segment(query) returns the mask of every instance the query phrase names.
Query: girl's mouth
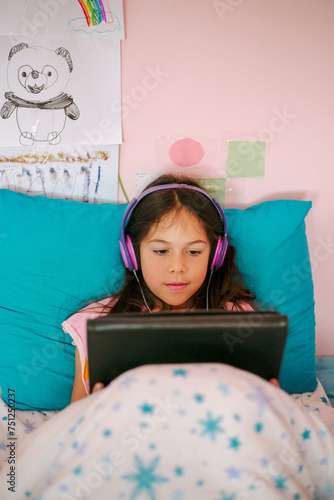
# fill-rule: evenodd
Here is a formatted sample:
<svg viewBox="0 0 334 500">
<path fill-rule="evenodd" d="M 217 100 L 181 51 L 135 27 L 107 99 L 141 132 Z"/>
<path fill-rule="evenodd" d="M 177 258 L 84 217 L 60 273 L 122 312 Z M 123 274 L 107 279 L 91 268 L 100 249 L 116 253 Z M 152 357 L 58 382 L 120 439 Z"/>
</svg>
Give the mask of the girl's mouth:
<svg viewBox="0 0 334 500">
<path fill-rule="evenodd" d="M 169 290 L 176 292 L 182 291 L 187 287 L 187 283 L 179 282 L 175 282 L 173 283 L 167 283 L 166 286 Z"/>
</svg>

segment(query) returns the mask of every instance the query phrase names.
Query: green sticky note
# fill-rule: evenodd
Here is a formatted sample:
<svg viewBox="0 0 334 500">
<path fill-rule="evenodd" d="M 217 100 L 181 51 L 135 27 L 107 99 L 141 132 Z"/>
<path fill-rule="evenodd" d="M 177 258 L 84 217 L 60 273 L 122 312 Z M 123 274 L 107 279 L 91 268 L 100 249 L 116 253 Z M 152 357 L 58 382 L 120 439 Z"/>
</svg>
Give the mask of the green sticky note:
<svg viewBox="0 0 334 500">
<path fill-rule="evenodd" d="M 202 177 L 199 181 L 205 190 L 220 203 L 221 206 L 224 207 L 225 203 L 226 178 L 209 178 L 203 179 Z"/>
<path fill-rule="evenodd" d="M 227 177 L 232 178 L 262 178 L 264 175 L 265 142 L 261 141 L 230 141 L 228 144 L 227 169 Z"/>
</svg>

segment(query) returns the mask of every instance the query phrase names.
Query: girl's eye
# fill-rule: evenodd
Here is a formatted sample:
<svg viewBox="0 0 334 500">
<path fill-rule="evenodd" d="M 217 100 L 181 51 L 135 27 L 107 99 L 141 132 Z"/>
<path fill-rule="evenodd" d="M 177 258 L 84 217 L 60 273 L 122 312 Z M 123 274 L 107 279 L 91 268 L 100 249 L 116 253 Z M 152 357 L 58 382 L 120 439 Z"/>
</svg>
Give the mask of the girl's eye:
<svg viewBox="0 0 334 500">
<path fill-rule="evenodd" d="M 165 255 L 167 252 L 167 250 L 153 250 L 154 253 L 158 255 Z"/>
<path fill-rule="evenodd" d="M 200 255 L 201 253 L 201 251 L 191 250 L 189 250 L 188 253 L 192 256 Z"/>
</svg>

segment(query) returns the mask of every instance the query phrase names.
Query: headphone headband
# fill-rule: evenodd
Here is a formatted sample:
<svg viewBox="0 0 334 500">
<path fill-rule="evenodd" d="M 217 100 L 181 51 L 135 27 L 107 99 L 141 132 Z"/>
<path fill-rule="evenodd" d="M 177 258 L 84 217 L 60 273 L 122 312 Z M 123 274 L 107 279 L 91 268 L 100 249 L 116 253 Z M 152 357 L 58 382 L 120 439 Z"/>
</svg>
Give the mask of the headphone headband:
<svg viewBox="0 0 334 500">
<path fill-rule="evenodd" d="M 134 209 L 143 198 L 154 192 L 169 189 L 186 189 L 196 191 L 202 194 L 212 202 L 218 212 L 224 227 L 224 232 L 223 236 L 220 236 L 216 247 L 214 256 L 211 264 L 210 269 L 217 270 L 222 266 L 226 254 L 228 243 L 226 219 L 223 209 L 218 201 L 201 188 L 187 184 L 164 184 L 152 187 L 142 192 L 137 198 L 133 198 L 129 204 L 124 214 L 121 227 L 120 246 L 122 256 L 125 266 L 131 271 L 138 270 L 138 265 L 134 250 L 130 237 L 125 235 L 125 231 L 126 225 Z"/>
</svg>

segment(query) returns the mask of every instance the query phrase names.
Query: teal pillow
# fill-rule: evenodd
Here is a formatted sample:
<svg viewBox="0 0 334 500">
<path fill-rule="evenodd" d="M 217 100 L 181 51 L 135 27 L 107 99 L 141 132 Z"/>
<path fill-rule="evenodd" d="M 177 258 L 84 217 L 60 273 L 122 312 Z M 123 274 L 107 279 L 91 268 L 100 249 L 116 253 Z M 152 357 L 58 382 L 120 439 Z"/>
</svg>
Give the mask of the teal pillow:
<svg viewBox="0 0 334 500">
<path fill-rule="evenodd" d="M 120 287 L 123 276 L 123 268 L 118 243 L 121 222 L 126 205 L 108 204 L 90 204 L 69 200 L 54 199 L 17 193 L 0 189 L 0 383 L 3 399 L 7 401 L 9 388 L 15 391 L 16 408 L 24 409 L 58 410 L 69 404 L 73 384 L 74 370 L 74 348 L 71 337 L 63 333 L 61 324 L 67 317 L 83 307 L 83 302 L 100 298 Z"/>
<path fill-rule="evenodd" d="M 2 189 L 0 195 L 0 381 L 3 397 L 7 402 L 9 389 L 15 392 L 16 407 L 22 409 L 58 410 L 69 404 L 74 376 L 74 349 L 71 338 L 62 332 L 61 323 L 69 316 L 84 306 L 85 301 L 96 300 L 114 292 L 121 286 L 124 270 L 118 244 L 121 222 L 126 205 L 108 204 L 90 204 L 68 200 L 53 199 L 16 193 Z M 315 335 L 313 289 L 304 219 L 311 206 L 310 202 L 286 200 L 264 202 L 246 210 L 226 209 L 227 223 L 231 241 L 237 248 L 237 263 L 244 275 L 246 284 L 257 294 L 259 301 L 272 305 L 290 318 L 290 327 L 280 382 L 287 392 L 303 392 L 315 389 Z M 297 270 L 302 268 L 303 275 Z"/>
<path fill-rule="evenodd" d="M 257 300 L 276 309 L 289 317 L 289 331 L 280 376 L 280 386 L 289 393 L 300 393 L 314 390 L 317 385 L 315 361 L 315 329 L 314 292 L 309 253 L 305 229 L 305 218 L 313 204 L 309 201 L 289 200 L 276 200 L 261 203 L 244 210 L 230 209 L 225 210 L 230 241 L 237 249 L 237 264 L 244 277 L 244 282 L 257 296 Z"/>
</svg>

